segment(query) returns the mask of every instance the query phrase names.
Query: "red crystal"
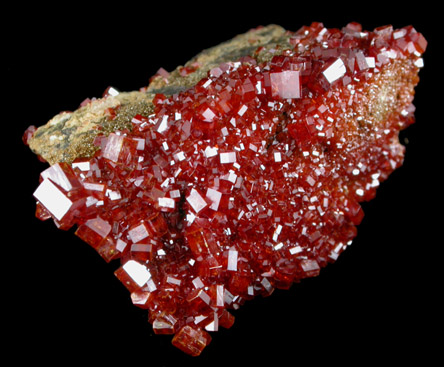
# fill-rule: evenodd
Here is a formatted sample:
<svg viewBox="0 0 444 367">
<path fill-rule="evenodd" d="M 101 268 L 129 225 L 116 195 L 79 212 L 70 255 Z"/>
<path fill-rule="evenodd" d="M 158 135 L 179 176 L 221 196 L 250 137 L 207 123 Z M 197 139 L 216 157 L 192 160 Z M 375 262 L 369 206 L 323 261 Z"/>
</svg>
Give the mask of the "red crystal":
<svg viewBox="0 0 444 367">
<path fill-rule="evenodd" d="M 269 57 L 265 63 L 249 57 L 214 68 L 192 88 L 169 97 L 159 94 L 154 99 L 155 111 L 151 116 L 134 116 L 131 132 L 116 131 L 95 141 L 101 148 L 93 158 L 77 160 L 71 165 L 59 163 L 42 172 L 42 181 L 35 193 L 38 204 L 36 214 L 42 220 L 52 217 L 62 230 L 77 225 L 76 235 L 95 248 L 107 262 L 120 257 L 121 265 L 114 275 L 129 289 L 134 305 L 149 310 L 149 319 L 156 334 L 174 334 L 172 344 L 192 356 L 198 356 L 211 340 L 209 333 L 234 324 L 234 317 L 226 310 L 234 309 L 258 295 L 270 295 L 275 288 L 288 289 L 293 282 L 318 275 L 322 267 L 335 261 L 356 235 L 356 227 L 364 217 L 360 202 L 373 198 L 380 182 L 402 164 L 404 148 L 398 143 L 398 133 L 413 121 L 412 94 L 404 94 L 397 110 L 378 118 L 365 109 L 370 88 L 381 81 L 384 68 L 407 65 L 414 85 L 427 41 L 410 26 L 395 31 L 390 25 L 364 33 L 360 24 L 351 23 L 342 29 L 327 29 L 319 22 L 288 35 L 291 48 Z M 193 72 L 193 68 L 181 68 L 182 75 Z M 31 127 L 25 134 L 25 143 L 34 131 Z M 168 78 L 168 73 L 161 68 L 157 74 Z"/>
<path fill-rule="evenodd" d="M 180 349 L 186 353 L 192 356 L 198 356 L 202 351 L 211 341 L 211 336 L 206 332 L 199 328 L 194 327 L 189 325 L 185 325 L 187 326 L 182 327 L 178 333 L 174 337 L 172 341 L 173 345 Z"/>
<path fill-rule="evenodd" d="M 37 129 L 36 126 L 32 125 L 30 125 L 25 131 L 22 137 L 22 140 L 25 145 L 29 145 L 29 141 L 30 139 L 34 134 Z"/>
</svg>

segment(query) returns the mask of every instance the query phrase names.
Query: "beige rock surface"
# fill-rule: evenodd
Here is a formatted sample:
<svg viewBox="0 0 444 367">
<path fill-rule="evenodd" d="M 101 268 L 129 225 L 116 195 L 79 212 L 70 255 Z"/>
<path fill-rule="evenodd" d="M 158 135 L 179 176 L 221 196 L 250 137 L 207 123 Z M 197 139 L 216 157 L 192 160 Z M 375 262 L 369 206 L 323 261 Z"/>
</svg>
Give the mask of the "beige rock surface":
<svg viewBox="0 0 444 367">
<path fill-rule="evenodd" d="M 276 25 L 255 28 L 228 41 L 203 51 L 187 62 L 183 66 L 179 66 L 167 76 L 158 75 L 154 76 L 148 86 L 138 91 L 124 92 L 117 95 L 94 99 L 86 105 L 72 112 L 63 112 L 56 115 L 44 125 L 38 128 L 33 136 L 28 142 L 30 149 L 36 154 L 51 164 L 59 162 L 71 162 L 78 157 L 91 157 L 97 149 L 93 143 L 95 137 L 101 133 L 107 134 L 113 131 L 131 128 L 131 119 L 138 114 L 147 116 L 153 112 L 154 105 L 152 101 L 156 93 L 161 93 L 168 96 L 190 88 L 207 75 L 208 71 L 224 62 L 235 61 L 243 56 L 252 55 L 261 46 L 267 49 L 274 48 L 278 45 L 285 47 L 288 42 L 287 32 L 281 27 Z M 184 67 L 194 71 L 185 75 L 180 75 Z"/>
</svg>

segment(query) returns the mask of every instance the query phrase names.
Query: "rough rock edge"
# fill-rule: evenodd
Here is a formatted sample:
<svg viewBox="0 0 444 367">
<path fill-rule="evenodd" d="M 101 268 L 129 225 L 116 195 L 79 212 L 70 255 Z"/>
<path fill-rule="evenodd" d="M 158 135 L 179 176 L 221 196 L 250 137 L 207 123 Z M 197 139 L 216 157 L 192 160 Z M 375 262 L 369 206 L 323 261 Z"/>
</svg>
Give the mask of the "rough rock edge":
<svg viewBox="0 0 444 367">
<path fill-rule="evenodd" d="M 33 136 L 28 141 L 29 146 L 32 151 L 51 165 L 60 162 L 70 162 L 79 157 L 91 157 L 97 149 L 93 142 L 95 137 L 100 133 L 108 134 L 113 131 L 132 128 L 130 122 L 133 117 L 138 114 L 146 116 L 152 113 L 154 106 L 152 101 L 156 93 L 161 93 L 168 96 L 190 88 L 207 75 L 208 71 L 224 62 L 235 61 L 244 56 L 252 56 L 259 47 L 267 49 L 279 47 L 288 48 L 288 34 L 286 30 L 277 25 L 272 24 L 267 26 L 253 29 L 230 40 L 203 51 L 190 60 L 183 66 L 179 66 L 166 77 L 155 75 L 148 86 L 138 91 L 124 92 L 117 95 L 94 99 L 86 105 L 72 112 L 62 112 L 55 116 L 44 125 L 38 128 Z M 179 73 L 183 67 L 194 68 L 194 72 L 184 76 Z"/>
</svg>

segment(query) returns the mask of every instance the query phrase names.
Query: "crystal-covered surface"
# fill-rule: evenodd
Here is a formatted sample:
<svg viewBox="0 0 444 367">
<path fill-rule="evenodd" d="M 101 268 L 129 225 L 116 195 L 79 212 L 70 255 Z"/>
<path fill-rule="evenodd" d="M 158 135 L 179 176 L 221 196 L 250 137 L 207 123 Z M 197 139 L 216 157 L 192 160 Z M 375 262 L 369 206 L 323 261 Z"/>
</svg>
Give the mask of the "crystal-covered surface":
<svg viewBox="0 0 444 367">
<path fill-rule="evenodd" d="M 190 89 L 168 97 L 159 94 L 155 99 L 155 111 L 151 116 L 134 116 L 131 131 L 118 131 L 99 137 L 95 143 L 101 148 L 94 157 L 54 165 L 41 173 L 41 183 L 34 193 L 37 203 L 37 215 L 41 220 L 52 218 L 60 229 L 76 228 L 76 235 L 93 247 L 107 262 L 118 258 L 122 265 L 114 273 L 130 292 L 133 304 L 147 310 L 155 334 L 171 334 L 173 345 L 195 357 L 211 342 L 210 332 L 233 325 L 234 317 L 228 310 L 238 308 L 247 300 L 271 294 L 275 288 L 286 289 L 301 279 L 318 275 L 322 268 L 335 261 L 356 236 L 356 226 L 364 219 L 360 202 L 373 198 L 380 183 L 403 162 L 404 148 L 398 141 L 398 132 L 413 122 L 413 89 L 427 43 L 423 36 L 410 26 L 397 30 L 388 25 L 367 33 L 355 22 L 341 29 L 327 29 L 319 22 L 288 33 L 290 49 L 259 51 L 252 56 L 220 65 Z M 25 144 L 35 128 L 29 128 L 24 135 Z"/>
</svg>

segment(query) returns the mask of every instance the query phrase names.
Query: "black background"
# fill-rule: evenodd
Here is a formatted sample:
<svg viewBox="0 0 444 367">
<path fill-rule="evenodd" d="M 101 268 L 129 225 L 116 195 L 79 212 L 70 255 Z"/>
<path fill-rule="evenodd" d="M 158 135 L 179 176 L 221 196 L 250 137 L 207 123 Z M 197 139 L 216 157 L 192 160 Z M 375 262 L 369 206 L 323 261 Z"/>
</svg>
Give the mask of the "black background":
<svg viewBox="0 0 444 367">
<path fill-rule="evenodd" d="M 64 366 L 71 362 L 90 363 L 157 366 L 190 365 L 263 365 L 267 363 L 298 365 L 337 363 L 354 365 L 416 362 L 426 366 L 440 348 L 442 317 L 441 294 L 442 200 L 442 102 L 438 99 L 442 85 L 442 21 L 436 15 L 441 11 L 425 2 L 395 4 L 366 1 L 356 3 L 332 2 L 328 5 L 314 2 L 275 2 L 269 3 L 248 2 L 186 3 L 165 2 L 158 4 L 102 3 L 93 9 L 91 3 L 46 7 L 42 5 L 11 8 L 3 13 L 2 34 L 3 91 L 2 103 L 3 145 L 2 202 L 5 221 L 2 226 L 3 263 L 2 272 L 3 332 L 8 343 L 1 345 L 18 361 L 30 361 Z M 306 280 L 287 291 L 275 291 L 271 297 L 254 299 L 234 313 L 237 320 L 231 329 L 212 333 L 213 340 L 200 357 L 191 358 L 170 345 L 171 337 L 154 335 L 146 313 L 132 305 L 128 293 L 113 274 L 116 264 L 106 264 L 95 251 L 71 233 L 58 230 L 51 221 L 41 222 L 34 217 L 35 202 L 32 195 L 38 184 L 39 173 L 46 168 L 20 140 L 28 125 L 40 126 L 60 111 L 73 110 L 87 97 L 99 97 L 109 85 L 123 91 L 135 90 L 148 84 L 149 78 L 161 67 L 171 71 L 201 51 L 257 26 L 274 23 L 294 31 L 314 21 L 323 22 L 325 26 L 339 28 L 352 21 L 360 22 L 367 31 L 388 23 L 397 28 L 412 24 L 429 42 L 415 95 L 416 123 L 401 134 L 401 141 L 408 146 L 404 165 L 379 187 L 377 198 L 364 205 L 365 216 L 354 242 L 336 263 L 325 268 L 318 277 Z"/>
</svg>

